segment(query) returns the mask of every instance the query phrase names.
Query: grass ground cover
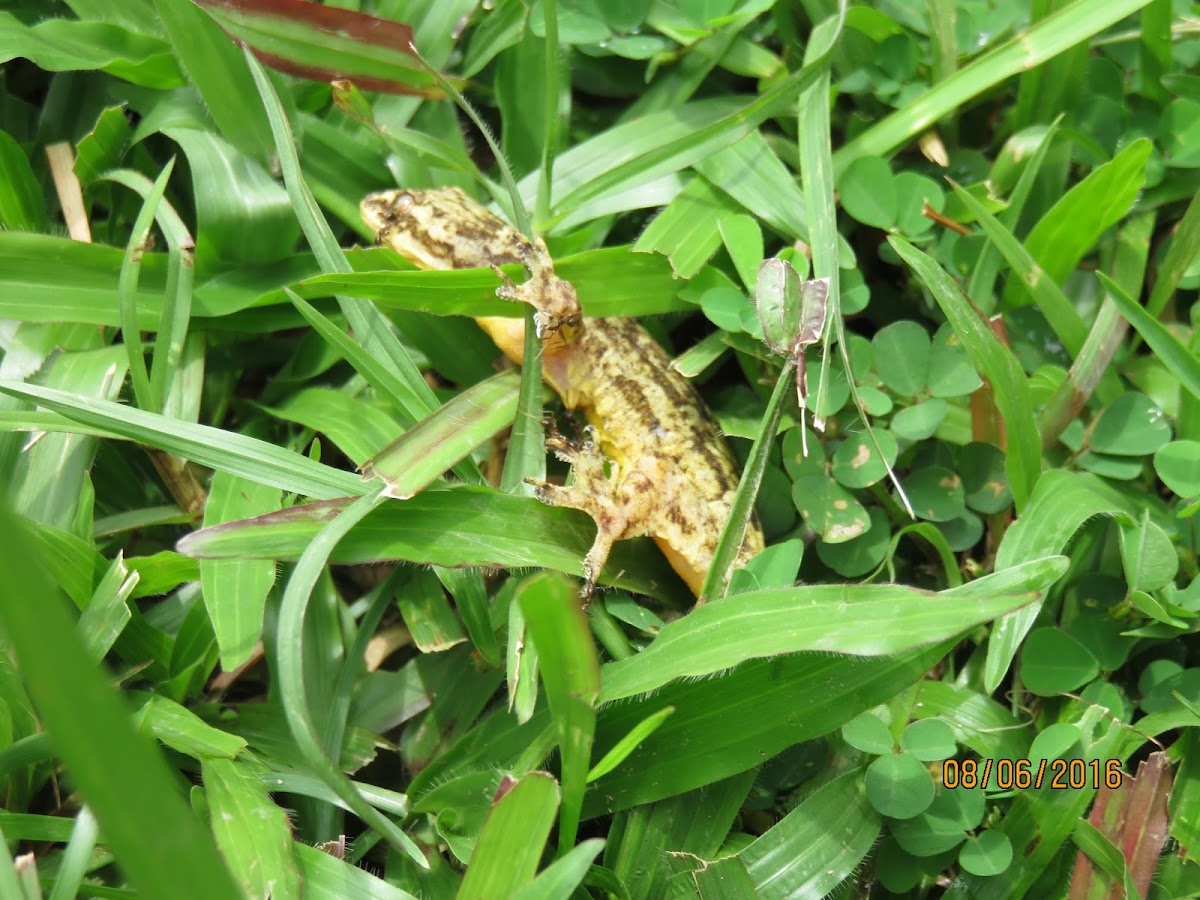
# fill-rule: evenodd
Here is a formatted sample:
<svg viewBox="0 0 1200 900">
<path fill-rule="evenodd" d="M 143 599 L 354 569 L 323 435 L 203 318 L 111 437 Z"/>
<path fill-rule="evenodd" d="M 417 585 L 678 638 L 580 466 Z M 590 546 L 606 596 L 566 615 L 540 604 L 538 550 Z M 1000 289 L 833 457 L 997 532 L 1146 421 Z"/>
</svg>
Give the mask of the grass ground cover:
<svg viewBox="0 0 1200 900">
<path fill-rule="evenodd" d="M 828 0 L 301 2 L 17 0 L 0 13 L 0 822 L 0 897 L 854 897 L 1200 896 L 1200 799 L 1197 514 L 1199 494 L 1200 48 L 1193 5 L 1169 0 L 935 0 L 849 5 Z M 463 189 L 545 243 L 589 317 L 637 316 L 702 395 L 742 470 L 734 525 L 756 514 L 768 548 L 736 571 L 737 526 L 726 529 L 700 607 L 650 539 L 618 542 L 594 600 L 581 610 L 577 578 L 596 527 L 583 512 L 541 504 L 524 480 L 568 477 L 544 449 L 546 415 L 570 438 L 583 430 L 529 367 L 513 371 L 471 317 L 512 314 L 492 270 L 422 271 L 376 241 L 357 208 L 365 194 L 390 187 Z"/>
</svg>

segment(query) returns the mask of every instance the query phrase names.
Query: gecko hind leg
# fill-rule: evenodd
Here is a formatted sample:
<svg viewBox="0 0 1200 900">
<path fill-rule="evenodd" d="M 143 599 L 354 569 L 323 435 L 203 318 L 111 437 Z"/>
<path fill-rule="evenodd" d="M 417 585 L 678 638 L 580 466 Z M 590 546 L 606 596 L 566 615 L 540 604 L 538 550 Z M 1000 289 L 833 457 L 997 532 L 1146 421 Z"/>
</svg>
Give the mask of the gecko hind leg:
<svg viewBox="0 0 1200 900">
<path fill-rule="evenodd" d="M 528 480 L 540 500 L 548 505 L 578 509 L 586 513 L 597 523 L 597 535 L 582 564 L 585 585 L 580 594 L 589 601 L 614 542 L 628 534 L 630 523 L 626 505 L 619 496 L 614 481 L 606 472 L 606 461 L 593 439 L 594 431 L 588 426 L 589 439 L 582 443 L 575 443 L 556 433 L 547 437 L 547 445 L 563 461 L 571 464 L 573 480 L 570 485 L 563 486 Z"/>
</svg>

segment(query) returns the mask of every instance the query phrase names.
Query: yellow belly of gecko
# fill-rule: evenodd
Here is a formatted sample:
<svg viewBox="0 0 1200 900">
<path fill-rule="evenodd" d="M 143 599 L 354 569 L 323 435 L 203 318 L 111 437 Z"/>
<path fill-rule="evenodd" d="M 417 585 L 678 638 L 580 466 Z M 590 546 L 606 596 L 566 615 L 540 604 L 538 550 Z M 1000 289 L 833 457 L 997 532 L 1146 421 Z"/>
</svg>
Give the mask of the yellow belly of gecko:
<svg viewBox="0 0 1200 900">
<path fill-rule="evenodd" d="M 599 534 L 583 565 L 589 585 L 597 578 L 614 540 L 646 535 L 652 537 L 693 592 L 699 594 L 732 502 L 738 479 L 734 460 L 694 387 L 671 366 L 667 353 L 636 320 L 625 318 L 585 319 L 568 341 L 552 333 L 544 346 L 543 376 L 569 409 L 581 410 L 595 431 L 600 447 L 555 445 L 556 453 L 574 466 L 570 486 L 538 485 L 537 496 L 550 504 L 581 509 L 596 521 Z M 540 240 L 535 245 L 456 188 L 436 190 L 387 191 L 369 195 L 361 205 L 363 217 L 384 242 L 423 269 L 474 268 L 519 263 L 529 268 L 532 277 L 522 285 L 509 287 L 502 295 L 534 304 L 543 322 L 564 323 L 578 310 L 573 288 L 553 275 L 553 266 Z M 524 321 L 518 318 L 480 317 L 478 322 L 510 360 L 523 363 Z M 751 522 L 737 560 L 740 565 L 764 547 L 757 522 Z"/>
</svg>

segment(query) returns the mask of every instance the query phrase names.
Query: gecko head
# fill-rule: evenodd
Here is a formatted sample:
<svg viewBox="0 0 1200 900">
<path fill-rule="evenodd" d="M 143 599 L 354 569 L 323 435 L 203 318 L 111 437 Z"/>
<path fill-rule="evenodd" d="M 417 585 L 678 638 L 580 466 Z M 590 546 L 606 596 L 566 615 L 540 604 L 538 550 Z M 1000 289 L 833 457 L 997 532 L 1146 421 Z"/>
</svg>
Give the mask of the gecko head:
<svg viewBox="0 0 1200 900">
<path fill-rule="evenodd" d="M 374 231 L 382 233 L 399 223 L 411 220 L 422 225 L 437 219 L 457 221 L 463 217 L 465 208 L 468 212 L 476 212 L 475 207 L 482 211 L 459 187 L 435 189 L 393 189 L 375 192 L 368 195 L 360 202 L 360 215 L 364 222 Z"/>
<path fill-rule="evenodd" d="M 376 192 L 367 195 L 360 203 L 360 216 L 367 226 L 379 236 L 381 243 L 385 241 L 387 231 L 404 212 L 413 205 L 414 199 L 410 191 L 396 189 Z"/>
</svg>

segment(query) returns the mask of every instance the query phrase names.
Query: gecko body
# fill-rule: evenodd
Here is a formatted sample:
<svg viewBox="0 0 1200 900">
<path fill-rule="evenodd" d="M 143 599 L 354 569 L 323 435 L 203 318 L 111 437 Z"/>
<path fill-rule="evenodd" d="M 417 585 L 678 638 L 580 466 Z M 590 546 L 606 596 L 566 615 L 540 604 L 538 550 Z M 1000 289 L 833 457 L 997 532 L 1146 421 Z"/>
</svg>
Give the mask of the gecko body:
<svg viewBox="0 0 1200 900">
<path fill-rule="evenodd" d="M 573 465 L 571 485 L 535 484 L 536 495 L 546 503 L 583 510 L 597 522 L 598 534 L 583 566 L 588 591 L 597 579 L 614 541 L 648 534 L 694 593 L 699 594 L 739 482 L 734 460 L 693 385 L 672 367 L 667 353 L 636 320 L 628 318 L 581 319 L 574 287 L 556 276 L 544 244 L 527 239 L 456 188 L 433 190 L 396 190 L 370 194 L 361 205 L 363 218 L 383 242 L 419 266 L 436 269 L 495 267 L 515 262 L 525 266 L 531 276 L 519 286 L 506 281 L 497 294 L 535 306 L 539 337 L 544 337 L 543 376 L 568 408 L 582 411 L 596 440 L 576 446 L 555 435 L 548 443 L 561 458 Z M 478 322 L 509 359 L 523 363 L 523 322 L 520 318 L 478 317 Z M 757 522 L 751 522 L 737 558 L 740 565 L 764 547 Z"/>
</svg>

